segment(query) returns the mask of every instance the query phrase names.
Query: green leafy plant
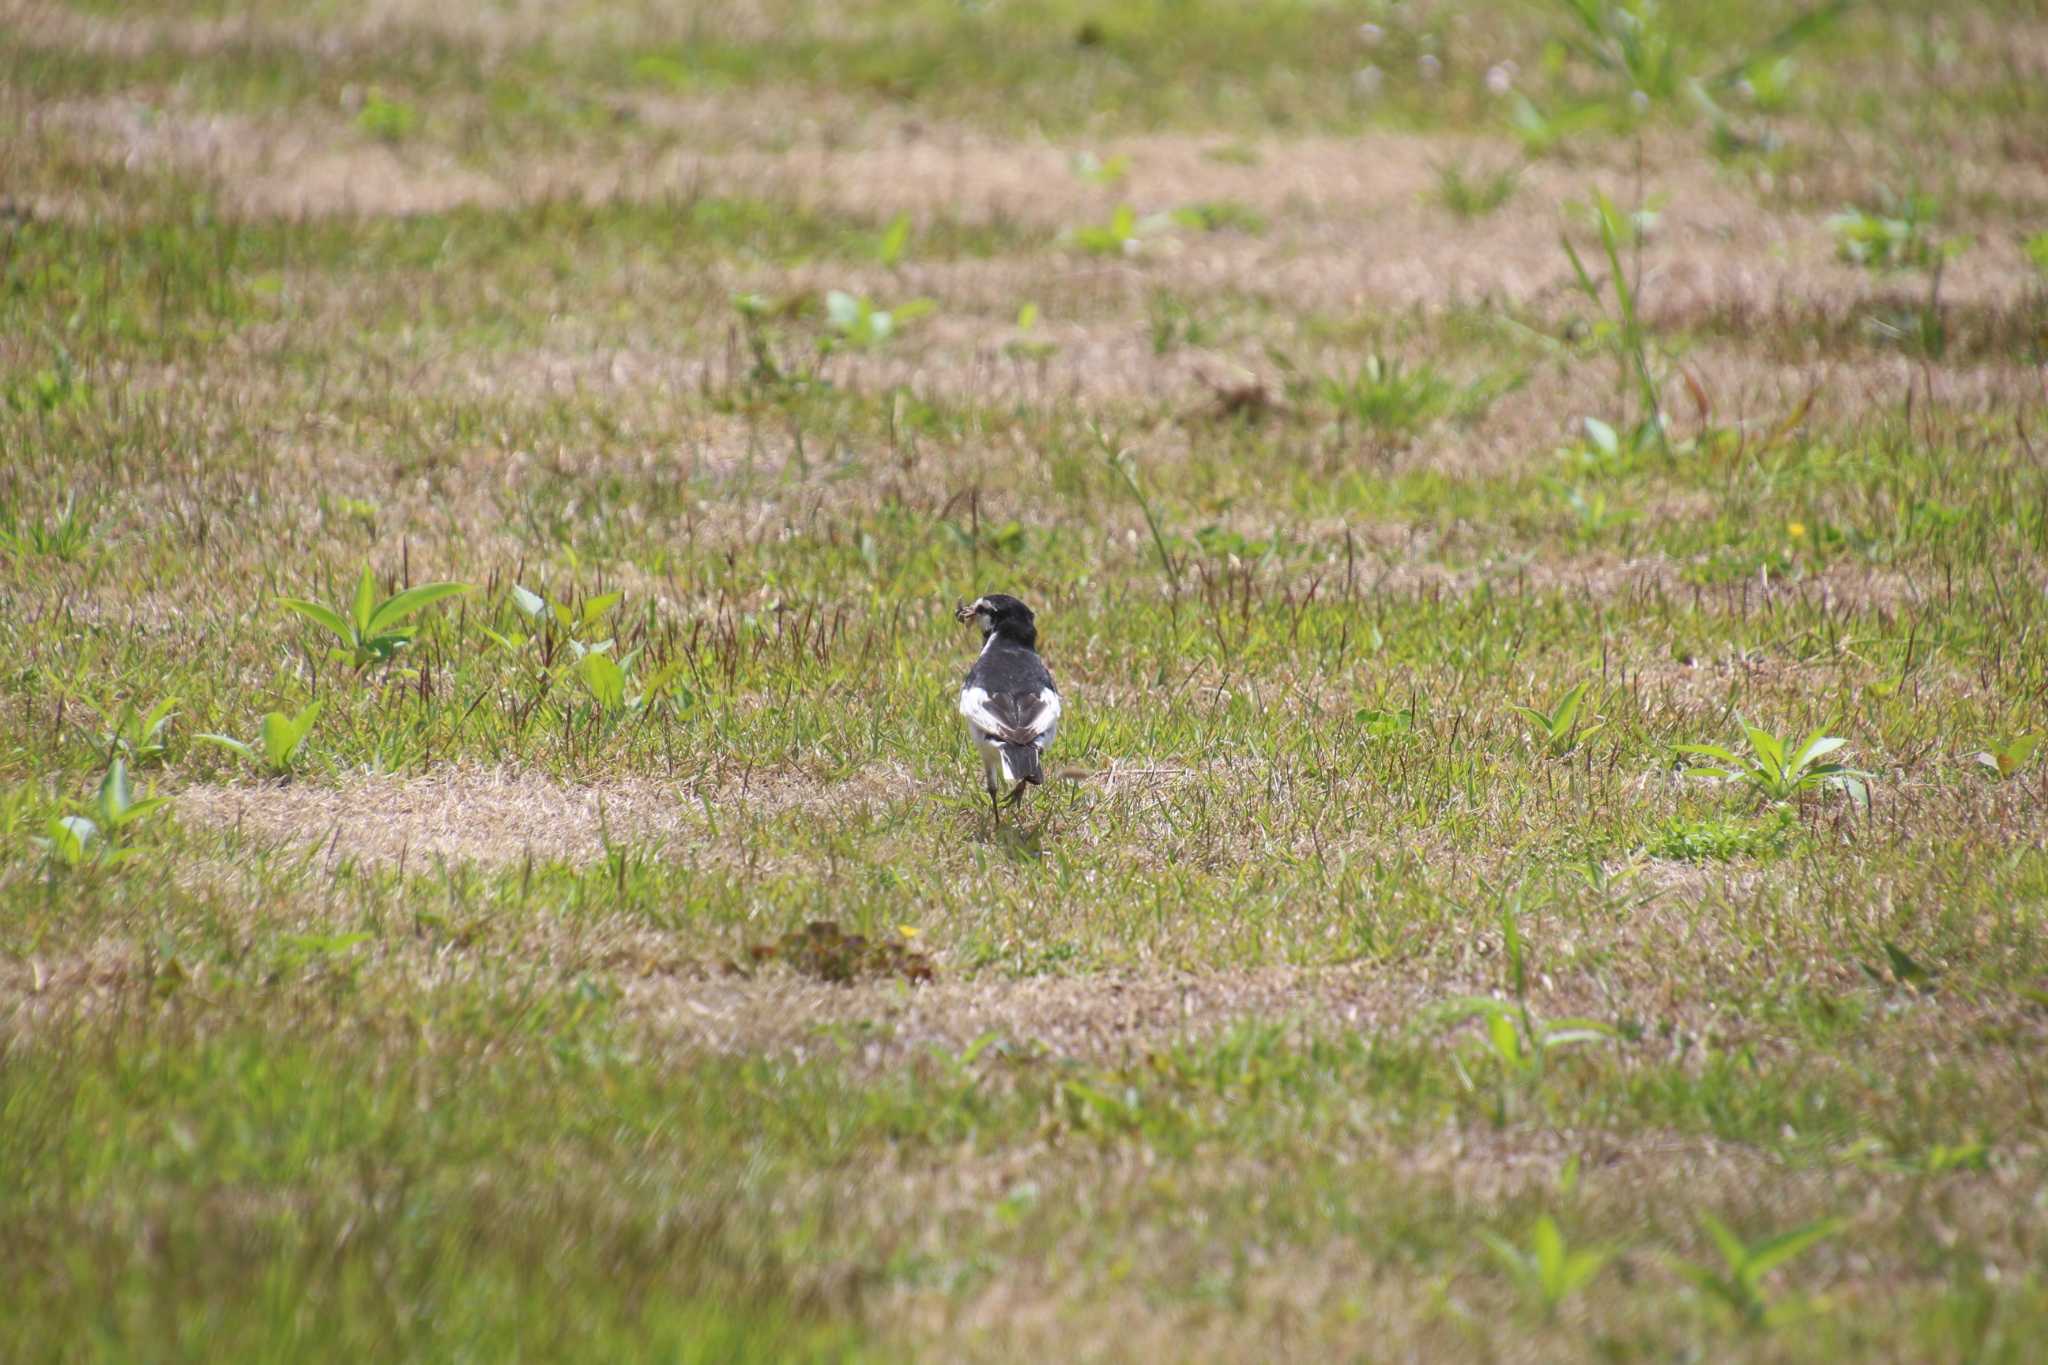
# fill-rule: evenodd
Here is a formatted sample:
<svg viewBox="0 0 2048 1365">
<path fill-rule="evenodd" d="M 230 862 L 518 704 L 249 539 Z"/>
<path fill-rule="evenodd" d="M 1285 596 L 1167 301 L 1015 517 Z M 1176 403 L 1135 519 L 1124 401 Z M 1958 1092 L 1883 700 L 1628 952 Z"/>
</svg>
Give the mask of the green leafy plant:
<svg viewBox="0 0 2048 1365">
<path fill-rule="evenodd" d="M 1517 93 L 1510 106 L 1508 118 L 1509 130 L 1521 143 L 1524 153 L 1532 157 L 1547 156 L 1559 150 L 1568 139 L 1600 126 L 1608 120 L 1607 108 L 1599 103 L 1580 103 L 1566 108 L 1545 112 L 1525 95 Z"/>
<path fill-rule="evenodd" d="M 1621 260 L 1624 242 L 1638 243 L 1654 213 L 1645 209 L 1626 216 L 1603 191 L 1595 191 L 1588 207 L 1596 226 L 1608 271 L 1602 280 L 1595 281 L 1567 234 L 1559 238 L 1573 270 L 1576 287 L 1588 300 L 1599 317 L 1593 328 L 1594 339 L 1609 346 L 1618 361 L 1618 391 L 1624 395 L 1633 386 L 1640 405 L 1640 421 L 1652 430 L 1661 450 L 1669 451 L 1658 383 L 1652 371 L 1649 336 L 1638 311 L 1638 292 Z"/>
<path fill-rule="evenodd" d="M 1987 748 L 1972 755 L 1972 760 L 1982 772 L 1996 780 L 2003 781 L 2015 775 L 2030 763 L 2040 748 L 2041 736 L 2032 734 L 2022 734 L 2003 739 L 1989 741 Z"/>
<path fill-rule="evenodd" d="M 124 831 L 168 804 L 168 799 L 151 795 L 135 797 L 124 762 L 117 758 L 109 765 L 88 815 L 67 814 L 50 818 L 45 836 L 35 841 L 53 863 L 74 869 L 89 863 L 111 866 L 132 856 L 134 850 L 123 843 Z"/>
<path fill-rule="evenodd" d="M 1171 215 L 1172 221 L 1182 226 L 1208 233 L 1233 231 L 1255 236 L 1263 235 L 1269 225 L 1265 216 L 1251 206 L 1235 200 L 1219 200 L 1193 203 L 1174 210 Z"/>
<path fill-rule="evenodd" d="M 1507 1105 L 1506 1082 L 1535 1082 L 1543 1077 L 1553 1053 L 1586 1044 L 1611 1040 L 1617 1035 L 1613 1026 L 1588 1018 L 1540 1019 L 1528 1003 L 1528 949 L 1519 924 L 1526 907 L 1520 887 L 1503 898 L 1499 914 L 1504 955 L 1508 965 L 1511 1000 L 1488 997 L 1459 997 L 1440 1003 L 1430 1013 L 1438 1024 L 1453 1024 L 1476 1018 L 1483 1021 L 1485 1042 L 1500 1070 L 1503 1086 L 1499 1103 L 1503 1119 Z"/>
<path fill-rule="evenodd" d="M 1135 255 L 1140 248 L 1140 223 L 1135 210 L 1129 203 L 1118 204 L 1106 223 L 1069 229 L 1065 235 L 1066 241 L 1077 250 L 1098 255 Z"/>
<path fill-rule="evenodd" d="M 614 660 L 609 654 L 593 650 L 584 654 L 575 666 L 578 676 L 600 709 L 609 716 L 639 713 L 669 690 L 684 669 L 682 661 L 672 661 L 644 680 L 636 680 L 631 673 L 639 651 L 628 654 L 623 660 Z"/>
<path fill-rule="evenodd" d="M 1590 682 L 1581 682 L 1560 695 L 1547 710 L 1533 704 L 1511 706 L 1511 710 L 1524 721 L 1532 741 L 1549 757 L 1564 757 L 1604 728 L 1604 722 L 1596 720 L 1589 724 L 1582 724 L 1583 704 Z"/>
<path fill-rule="evenodd" d="M 908 213 L 900 214 L 892 220 L 876 240 L 874 254 L 879 263 L 892 269 L 901 263 L 907 249 L 911 232 L 911 221 Z"/>
<path fill-rule="evenodd" d="M 1838 257 L 1878 274 L 1909 270 L 1925 271 L 1929 288 L 1924 303 L 1900 317 L 1871 319 L 1872 329 L 1888 339 L 1914 344 L 1927 355 L 1938 356 L 1944 352 L 1947 337 L 1939 292 L 1946 266 L 1969 248 L 1968 238 L 1942 238 L 1935 230 L 1940 208 L 1930 196 L 1913 193 L 1893 203 L 1890 214 L 1853 210 L 1830 217 L 1827 225 L 1836 237 Z"/>
<path fill-rule="evenodd" d="M 1721 1270 L 1672 1257 L 1673 1268 L 1709 1297 L 1727 1307 L 1742 1325 L 1753 1330 L 1773 1327 L 1809 1312 L 1812 1301 L 1798 1298 L 1772 1299 L 1764 1293 L 1763 1281 L 1772 1271 L 1801 1255 L 1845 1226 L 1841 1219 L 1824 1219 L 1747 1244 L 1711 1214 L 1701 1213 L 1699 1223 L 1713 1241 L 1724 1263 Z"/>
<path fill-rule="evenodd" d="M 1790 844 L 1796 824 L 1790 811 L 1780 808 L 1775 819 L 1762 825 L 1726 819 L 1689 820 L 1676 818 L 1667 821 L 1647 843 L 1647 852 L 1658 858 L 1695 863 L 1771 857 L 1784 853 Z"/>
<path fill-rule="evenodd" d="M 400 142 L 417 130 L 420 119 L 418 111 L 410 105 L 391 99 L 373 86 L 366 94 L 355 120 L 358 127 L 374 138 L 389 143 Z"/>
<path fill-rule="evenodd" d="M 1764 800 L 1774 803 L 1791 802 L 1806 794 L 1831 789 L 1843 790 L 1858 806 L 1869 806 L 1868 782 L 1873 774 L 1824 760 L 1848 742 L 1816 730 L 1796 744 L 1739 721 L 1751 750 L 1747 758 L 1721 746 L 1701 744 L 1676 745 L 1676 753 L 1714 759 L 1714 765 L 1689 768 L 1690 775 L 1744 781 Z"/>
<path fill-rule="evenodd" d="M 1519 1247 L 1501 1235 L 1486 1230 L 1479 1233 L 1480 1238 L 1527 1299 L 1539 1306 L 1546 1317 L 1554 1317 L 1564 1302 L 1597 1275 L 1611 1257 L 1611 1252 L 1599 1248 L 1571 1251 L 1553 1218 L 1547 1214 L 1538 1217 L 1529 1230 L 1527 1247 Z"/>
<path fill-rule="evenodd" d="M 1042 363 L 1048 360 L 1059 351 L 1059 344 L 1036 337 L 1034 333 L 1040 321 L 1040 311 L 1036 303 L 1026 302 L 1020 307 L 1015 324 L 1018 335 L 1005 343 L 1004 350 L 1013 359 Z"/>
<path fill-rule="evenodd" d="M 1082 152 L 1070 158 L 1069 165 L 1075 176 L 1091 184 L 1107 188 L 1116 186 L 1128 178 L 1131 162 L 1127 154 L 1116 154 L 1104 159 L 1091 152 Z"/>
<path fill-rule="evenodd" d="M 169 721 L 176 713 L 178 699 L 173 697 L 162 700 L 146 712 L 138 712 L 132 700 L 96 712 L 106 728 L 98 735 L 99 745 L 111 762 L 124 758 L 138 766 L 162 759 L 166 753 L 165 732 Z"/>
<path fill-rule="evenodd" d="M 471 590 L 468 584 L 445 582 L 423 584 L 378 600 L 372 570 L 365 564 L 352 603 L 344 610 L 308 599 L 281 598 L 279 604 L 329 630 L 345 647 L 345 655 L 359 671 L 374 663 L 388 663 L 412 638 L 417 628 L 400 624 L 409 616 L 434 603 Z"/>
<path fill-rule="evenodd" d="M 1343 422 L 1355 422 L 1384 438 L 1412 435 L 1442 417 L 1464 422 L 1478 418 L 1497 398 L 1523 383 L 1523 374 L 1494 374 L 1461 385 L 1427 363 L 1409 367 L 1398 358 L 1375 353 L 1349 375 L 1309 376 L 1297 371 L 1289 359 L 1276 351 L 1268 355 L 1285 373 L 1286 394 L 1292 403 L 1319 401 L 1333 409 Z"/>
<path fill-rule="evenodd" d="M 2022 243 L 2023 252 L 2034 267 L 2044 278 L 2048 278 L 2048 230 L 2030 236 Z"/>
<path fill-rule="evenodd" d="M 1521 170 L 1513 166 L 1490 171 L 1474 172 L 1463 159 L 1436 167 L 1435 199 L 1457 218 L 1468 220 L 1486 216 L 1506 204 L 1519 187 Z"/>
<path fill-rule="evenodd" d="M 1689 93 L 1702 100 L 1754 77 L 1766 62 L 1821 33 L 1847 8 L 1847 0 L 1830 0 L 1798 14 L 1769 37 L 1712 70 L 1698 65 L 1703 52 L 1674 26 L 1673 10 L 1657 0 L 1555 0 L 1555 8 L 1569 20 L 1558 35 L 1566 47 L 1604 77 L 1618 112 L 1635 115 Z"/>
<path fill-rule="evenodd" d="M 840 290 L 831 290 L 825 297 L 826 324 L 829 332 L 826 345 L 845 344 L 860 349 L 873 349 L 884 345 L 896 336 L 902 324 L 934 311 L 935 305 L 931 299 L 920 298 L 909 300 L 890 309 L 881 308 L 865 296 L 856 296 Z"/>
<path fill-rule="evenodd" d="M 281 710 L 267 713 L 262 719 L 258 737 L 249 742 L 213 733 L 199 734 L 198 738 L 226 749 L 276 775 L 284 775 L 290 772 L 323 707 L 323 701 L 315 700 L 293 716 Z"/>
<path fill-rule="evenodd" d="M 1932 269 L 1968 248 L 1966 241 L 1942 239 L 1935 231 L 1939 207 L 1929 195 L 1913 194 L 1896 203 L 1889 214 L 1853 209 L 1830 217 L 1825 224 L 1836 239 L 1837 253 L 1841 260 L 1880 272 L 1914 269 Z"/>
<path fill-rule="evenodd" d="M 536 634 L 530 635 L 516 630 L 503 634 L 486 628 L 484 633 L 503 648 L 516 651 L 538 638 L 538 632 L 552 625 L 569 645 L 574 658 L 579 661 L 590 652 L 604 653 L 612 649 L 613 639 L 593 640 L 605 618 L 624 597 L 620 592 L 594 594 L 577 603 L 550 600 L 515 583 L 511 590 L 510 599 L 515 609 L 536 627 Z"/>
<path fill-rule="evenodd" d="M 0 504 L 0 548 L 22 557 L 45 557 L 75 563 L 92 542 L 93 522 L 80 515 L 73 499 L 67 499 L 62 512 L 49 519 L 25 522 L 19 519 L 12 508 Z"/>
</svg>

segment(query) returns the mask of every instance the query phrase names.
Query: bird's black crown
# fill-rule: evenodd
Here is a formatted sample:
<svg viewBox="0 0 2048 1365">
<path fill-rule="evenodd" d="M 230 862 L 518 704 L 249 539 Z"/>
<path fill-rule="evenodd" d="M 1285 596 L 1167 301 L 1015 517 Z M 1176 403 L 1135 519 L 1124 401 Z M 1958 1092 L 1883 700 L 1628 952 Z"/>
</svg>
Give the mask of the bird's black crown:
<svg viewBox="0 0 2048 1365">
<path fill-rule="evenodd" d="M 978 621 L 985 637 L 998 635 L 1034 649 L 1037 639 L 1034 613 L 1023 601 L 1005 594 L 994 593 L 984 595 L 971 604 L 958 608 L 956 618 L 963 622 Z"/>
</svg>

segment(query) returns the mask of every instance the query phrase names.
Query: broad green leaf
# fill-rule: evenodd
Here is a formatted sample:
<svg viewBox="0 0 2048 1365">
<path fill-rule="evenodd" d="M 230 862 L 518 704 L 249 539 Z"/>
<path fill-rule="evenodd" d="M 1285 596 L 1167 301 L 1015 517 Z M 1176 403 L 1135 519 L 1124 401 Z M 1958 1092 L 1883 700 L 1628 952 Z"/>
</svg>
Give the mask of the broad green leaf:
<svg viewBox="0 0 2048 1365">
<path fill-rule="evenodd" d="M 369 623 L 375 600 L 374 580 L 371 570 L 366 563 L 358 582 L 351 613 L 356 637 L 369 632 Z"/>
<path fill-rule="evenodd" d="M 882 264 L 892 266 L 896 265 L 903 255 L 909 239 L 911 225 L 908 213 L 898 215 L 890 224 L 883 234 L 878 244 L 877 254 Z"/>
<path fill-rule="evenodd" d="M 292 598 L 280 598 L 280 605 L 309 619 L 327 629 L 345 643 L 351 641 L 356 637 L 348 621 L 330 607 L 318 602 Z"/>
<path fill-rule="evenodd" d="M 415 612 L 433 603 L 471 590 L 469 585 L 456 582 L 437 582 L 414 587 L 385 600 L 372 613 L 366 633 L 376 633 L 390 627 Z"/>
<path fill-rule="evenodd" d="M 843 332 L 855 327 L 867 311 L 866 305 L 847 292 L 835 289 L 828 292 L 826 296 L 827 317 L 833 326 Z"/>
<path fill-rule="evenodd" d="M 1562 1269 L 1565 1258 L 1565 1245 L 1562 1235 L 1553 1219 L 1547 1213 L 1537 1219 L 1531 1230 L 1530 1237 L 1531 1251 L 1537 1265 L 1542 1270 L 1547 1287 L 1555 1283 L 1557 1272 Z"/>
<path fill-rule="evenodd" d="M 1776 773 L 1783 773 L 1785 754 L 1783 744 L 1775 737 L 1760 729 L 1744 724 L 1743 729 L 1754 753 Z"/>
<path fill-rule="evenodd" d="M 1607 1263 L 1610 1253 L 1600 1250 L 1589 1249 L 1570 1255 L 1565 1262 L 1558 1280 L 1556 1298 L 1561 1299 L 1575 1292 L 1593 1278 Z"/>
<path fill-rule="evenodd" d="M 620 602 L 623 597 L 623 592 L 613 592 L 586 599 L 581 608 L 581 621 L 585 626 L 593 624 Z"/>
<path fill-rule="evenodd" d="M 1754 1285 L 1773 1269 L 1806 1251 L 1819 1242 L 1833 1235 L 1847 1224 L 1840 1218 L 1826 1218 L 1774 1236 L 1749 1249 L 1744 1270 L 1750 1284 Z"/>
<path fill-rule="evenodd" d="M 586 685 L 600 706 L 608 710 L 617 710 L 624 705 L 625 676 L 615 661 L 603 654 L 593 652 L 585 655 L 580 662 L 579 670 Z"/>
<path fill-rule="evenodd" d="M 542 597 L 516 584 L 512 588 L 512 601 L 516 608 L 523 614 L 530 618 L 538 618 L 545 609 L 546 605 Z"/>
<path fill-rule="evenodd" d="M 148 713 L 143 722 L 141 734 L 146 741 L 154 741 L 172 716 L 178 703 L 178 698 L 172 697 L 162 701 Z"/>
<path fill-rule="evenodd" d="M 1739 1275 L 1748 1261 L 1748 1249 L 1734 1233 L 1710 1213 L 1702 1212 L 1699 1218 L 1700 1223 L 1714 1242 L 1730 1272 Z"/>
<path fill-rule="evenodd" d="M 258 761 L 258 756 L 254 748 L 249 743 L 224 735 L 209 733 L 195 734 L 196 739 L 214 744 L 227 749 L 252 762 Z"/>
<path fill-rule="evenodd" d="M 1819 759 L 1843 747 L 1847 742 L 1845 738 L 1824 736 L 1817 730 L 1807 741 L 1790 763 L 1790 769 L 1795 772 L 1803 770 Z"/>
<path fill-rule="evenodd" d="M 1556 705 L 1550 727 L 1554 733 L 1568 732 L 1577 717 L 1588 685 L 1583 682 L 1570 689 Z"/>
<path fill-rule="evenodd" d="M 265 713 L 260 726 L 260 738 L 263 745 L 266 763 L 273 769 L 282 770 L 288 765 L 297 744 L 290 718 L 282 710 Z"/>
<path fill-rule="evenodd" d="M 99 789 L 98 802 L 101 812 L 115 822 L 132 804 L 131 790 L 125 766 L 122 760 L 116 758 L 110 765 Z"/>
<path fill-rule="evenodd" d="M 1487 1029 L 1490 1041 L 1495 1050 L 1504 1061 L 1512 1065 L 1518 1065 L 1523 1057 L 1520 1040 L 1512 1020 L 1504 1013 L 1494 1013 L 1487 1018 Z"/>
<path fill-rule="evenodd" d="M 113 822 L 118 828 L 137 822 L 159 808 L 169 804 L 170 798 L 152 796 L 135 800 L 126 809 L 118 821 Z"/>
</svg>

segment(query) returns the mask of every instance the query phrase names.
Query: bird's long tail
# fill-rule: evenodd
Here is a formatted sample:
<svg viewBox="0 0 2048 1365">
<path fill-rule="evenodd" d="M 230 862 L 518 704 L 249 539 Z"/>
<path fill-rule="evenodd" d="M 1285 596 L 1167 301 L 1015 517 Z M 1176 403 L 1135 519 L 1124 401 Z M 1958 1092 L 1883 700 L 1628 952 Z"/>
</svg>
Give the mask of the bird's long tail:
<svg viewBox="0 0 2048 1365">
<path fill-rule="evenodd" d="M 1025 783 L 1042 784 L 1043 778 L 1039 751 L 1035 743 L 1015 744 L 1005 743 L 1001 748 L 1002 767 L 1006 780 L 1013 783 Z"/>
</svg>

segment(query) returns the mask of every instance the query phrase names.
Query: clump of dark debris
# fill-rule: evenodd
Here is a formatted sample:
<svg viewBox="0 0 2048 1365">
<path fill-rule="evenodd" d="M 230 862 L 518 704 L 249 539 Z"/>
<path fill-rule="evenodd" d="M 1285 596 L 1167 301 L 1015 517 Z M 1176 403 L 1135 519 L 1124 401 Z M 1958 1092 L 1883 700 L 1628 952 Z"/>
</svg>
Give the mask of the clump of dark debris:
<svg viewBox="0 0 2048 1365">
<path fill-rule="evenodd" d="M 728 964 L 734 973 L 751 978 L 763 965 L 778 961 L 803 974 L 829 983 L 850 984 L 858 980 L 898 978 L 919 984 L 935 980 L 935 968 L 929 956 L 899 941 L 870 939 L 860 933 L 847 933 L 833 921 L 812 921 L 801 930 L 791 931 L 772 943 L 749 945 L 744 961 Z"/>
</svg>

